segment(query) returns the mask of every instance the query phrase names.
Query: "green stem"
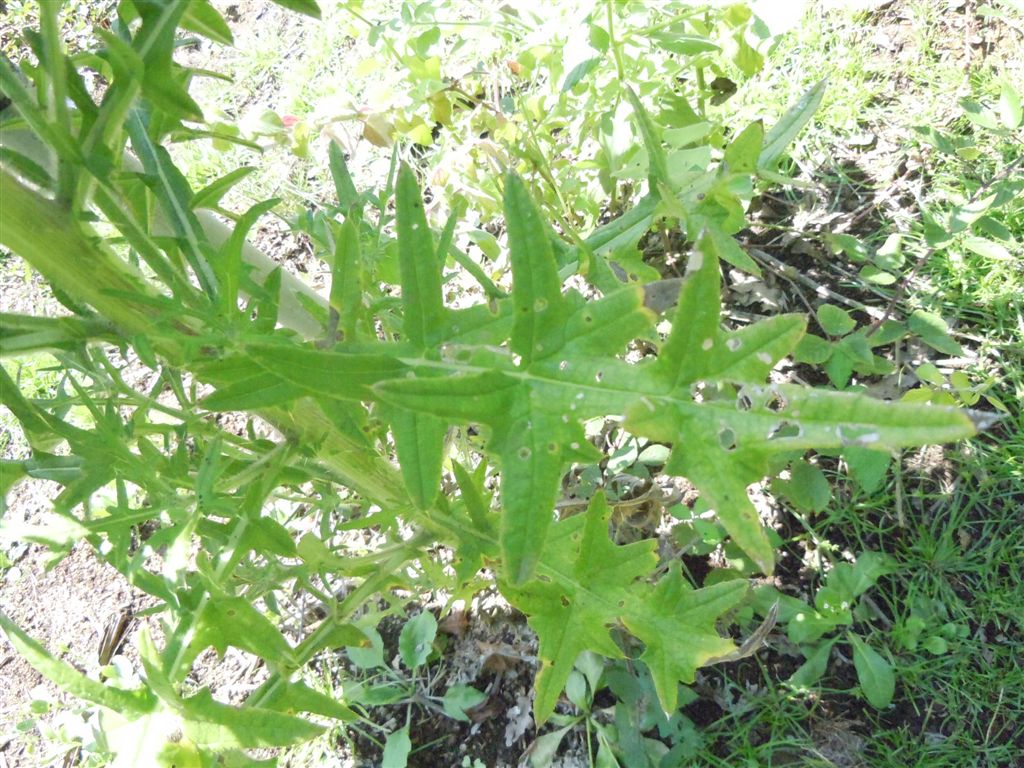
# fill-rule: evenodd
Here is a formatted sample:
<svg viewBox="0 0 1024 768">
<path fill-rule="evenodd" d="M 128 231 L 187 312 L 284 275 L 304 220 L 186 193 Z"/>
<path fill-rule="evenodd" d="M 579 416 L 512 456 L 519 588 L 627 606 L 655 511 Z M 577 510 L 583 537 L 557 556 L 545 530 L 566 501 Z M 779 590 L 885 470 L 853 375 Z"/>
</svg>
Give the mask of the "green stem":
<svg viewBox="0 0 1024 768">
<path fill-rule="evenodd" d="M 616 66 L 618 79 L 620 83 L 625 82 L 625 76 L 620 44 L 616 39 L 614 28 L 614 5 L 617 0 L 608 0 L 606 6 L 606 11 L 609 39 L 609 44 L 612 50 Z"/>
<path fill-rule="evenodd" d="M 71 121 L 67 103 L 68 97 L 64 57 L 60 37 L 59 13 L 62 3 L 54 0 L 40 0 L 40 27 L 42 35 L 43 63 L 49 76 L 50 90 L 48 96 L 47 113 L 48 121 L 59 126 L 64 133 L 71 134 Z M 64 201 L 69 200 L 74 183 L 74 166 L 62 161 L 58 165 L 58 198 Z"/>
</svg>

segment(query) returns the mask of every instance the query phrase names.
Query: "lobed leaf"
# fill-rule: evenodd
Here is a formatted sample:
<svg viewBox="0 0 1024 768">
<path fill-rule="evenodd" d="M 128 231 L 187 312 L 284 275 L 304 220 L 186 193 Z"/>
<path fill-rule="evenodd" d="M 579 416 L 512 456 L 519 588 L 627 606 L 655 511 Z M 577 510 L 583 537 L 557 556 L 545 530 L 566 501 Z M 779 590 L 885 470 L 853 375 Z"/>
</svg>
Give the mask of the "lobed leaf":
<svg viewBox="0 0 1024 768">
<path fill-rule="evenodd" d="M 586 512 L 557 523 L 548 535 L 538 569 L 538 578 L 520 586 L 503 585 L 503 591 L 514 605 L 528 614 L 528 621 L 538 635 L 541 666 L 536 677 L 534 711 L 538 724 L 549 718 L 579 654 L 587 649 L 612 658 L 622 658 L 622 651 L 612 638 L 609 629 L 620 621 L 646 646 L 645 661 L 649 661 L 663 710 L 675 710 L 678 680 L 693 681 L 697 666 L 734 648 L 732 641 L 719 637 L 714 625 L 721 613 L 735 605 L 747 591 L 745 582 L 728 582 L 696 591 L 687 586 L 676 567 L 658 583 L 653 596 L 644 580 L 656 563 L 653 540 L 619 547 L 608 538 L 608 522 L 611 512 L 603 493 L 596 494 Z"/>
</svg>

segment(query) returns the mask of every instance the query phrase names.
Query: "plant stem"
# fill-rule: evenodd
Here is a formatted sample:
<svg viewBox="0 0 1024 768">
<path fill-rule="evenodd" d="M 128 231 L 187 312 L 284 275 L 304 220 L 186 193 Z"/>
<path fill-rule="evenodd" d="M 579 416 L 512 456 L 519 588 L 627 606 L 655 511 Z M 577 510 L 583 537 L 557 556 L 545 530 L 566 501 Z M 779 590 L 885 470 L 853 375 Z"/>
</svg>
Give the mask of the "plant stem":
<svg viewBox="0 0 1024 768">
<path fill-rule="evenodd" d="M 609 39 L 609 44 L 613 52 L 613 56 L 615 61 L 618 79 L 620 83 L 625 82 L 625 75 L 623 62 L 621 52 L 620 44 L 616 39 L 614 29 L 614 5 L 617 0 L 608 0 L 606 6 L 606 11 Z"/>
</svg>

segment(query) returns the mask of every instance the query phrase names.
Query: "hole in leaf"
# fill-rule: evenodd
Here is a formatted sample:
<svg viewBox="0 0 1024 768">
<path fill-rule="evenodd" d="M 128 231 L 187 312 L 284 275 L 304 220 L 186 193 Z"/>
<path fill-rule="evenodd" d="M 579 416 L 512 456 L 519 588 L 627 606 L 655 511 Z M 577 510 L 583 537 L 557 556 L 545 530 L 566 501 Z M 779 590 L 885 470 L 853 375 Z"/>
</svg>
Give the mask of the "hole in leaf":
<svg viewBox="0 0 1024 768">
<path fill-rule="evenodd" d="M 570 363 L 566 360 L 562 360 L 559 364 L 559 370 L 563 371 L 568 369 Z"/>
<path fill-rule="evenodd" d="M 726 345 L 729 350 L 734 352 L 738 350 L 742 345 L 742 341 L 737 338 L 730 338 L 726 340 Z"/>
<path fill-rule="evenodd" d="M 595 375 L 595 381 L 599 383 L 603 380 L 603 371 L 597 371 Z"/>
<path fill-rule="evenodd" d="M 570 602 L 566 596 L 562 595 L 561 597 L 560 595 L 560 600 L 563 606 L 564 607 L 568 608 L 570 606 Z"/>
<path fill-rule="evenodd" d="M 788 406 L 788 402 L 784 396 L 777 390 L 772 389 L 772 396 L 766 404 L 769 409 L 775 412 L 783 412 Z"/>
<path fill-rule="evenodd" d="M 593 315 L 589 313 L 584 313 L 583 318 L 584 322 L 589 323 L 593 322 Z"/>
<path fill-rule="evenodd" d="M 737 445 L 735 432 L 729 428 L 724 428 L 718 434 L 720 445 L 722 449 L 730 452 L 736 449 Z"/>
<path fill-rule="evenodd" d="M 787 421 L 780 421 L 770 429 L 767 435 L 767 440 L 773 440 L 791 437 L 798 437 L 802 434 L 802 430 L 800 426 L 794 423 Z"/>
</svg>

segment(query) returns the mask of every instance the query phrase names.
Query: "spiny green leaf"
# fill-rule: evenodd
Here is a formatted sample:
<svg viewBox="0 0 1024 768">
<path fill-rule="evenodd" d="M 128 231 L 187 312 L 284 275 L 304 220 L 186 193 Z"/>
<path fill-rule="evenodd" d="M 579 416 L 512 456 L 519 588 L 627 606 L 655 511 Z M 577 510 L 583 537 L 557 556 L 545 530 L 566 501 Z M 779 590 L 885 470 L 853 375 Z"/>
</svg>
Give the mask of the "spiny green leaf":
<svg viewBox="0 0 1024 768">
<path fill-rule="evenodd" d="M 236 380 L 232 383 L 220 387 L 201 401 L 203 407 L 212 411 L 233 411 L 256 410 L 289 403 L 307 394 L 307 390 L 300 386 L 283 380 L 254 366 L 254 375 Z"/>
<path fill-rule="evenodd" d="M 541 666 L 536 679 L 535 717 L 540 724 L 550 716 L 580 652 L 588 650 L 617 659 L 623 654 L 609 633 L 609 627 L 623 622 L 645 645 L 663 709 L 673 711 L 678 681 L 693 681 L 696 667 L 733 649 L 732 642 L 718 636 L 714 625 L 721 613 L 735 605 L 746 592 L 746 582 L 727 582 L 708 589 L 693 590 L 682 580 L 677 567 L 659 582 L 653 595 L 644 579 L 656 562 L 653 540 L 617 547 L 608 537 L 608 522 L 611 512 L 603 493 L 596 494 L 586 512 L 555 524 L 546 540 L 538 569 L 538 578 L 519 586 L 502 585 L 511 602 L 529 615 L 529 622 L 538 635 Z M 687 637 L 685 644 L 678 642 L 678 637 Z"/>
<path fill-rule="evenodd" d="M 687 274 L 680 293 L 671 333 L 661 349 L 657 362 L 651 374 L 676 390 L 700 380 L 724 380 L 738 383 L 763 381 L 774 365 L 793 349 L 804 333 L 805 321 L 800 315 L 782 315 L 762 321 L 737 332 L 727 333 L 720 328 L 720 281 L 718 240 L 707 230 L 698 240 L 687 266 Z"/>
<path fill-rule="evenodd" d="M 222 657 L 228 646 L 234 646 L 259 656 L 272 665 L 291 665 L 293 658 L 292 649 L 279 630 L 244 597 L 211 596 L 198 617 L 194 638 L 190 643 L 186 653 L 187 665 L 205 648 L 212 645 Z"/>
<path fill-rule="evenodd" d="M 273 208 L 280 201 L 275 198 L 254 205 L 239 218 L 231 234 L 221 247 L 215 265 L 221 288 L 221 311 L 228 317 L 232 317 L 237 310 L 239 291 L 243 275 L 242 253 L 248 233 L 261 216 Z M 266 287 L 272 287 L 268 278 Z"/>
<path fill-rule="evenodd" d="M 428 344 L 433 344 L 444 329 L 445 312 L 441 290 L 441 263 L 436 257 L 431 230 L 426 221 L 421 194 L 413 171 L 404 164 L 399 172 L 396 191 L 398 246 L 402 285 L 403 329 L 410 345 L 419 352 L 425 352 Z M 404 481 L 412 499 L 418 508 L 425 509 L 432 505 L 439 491 L 447 425 L 440 419 L 428 413 L 408 411 L 400 407 L 390 409 L 389 417 Z"/>
<path fill-rule="evenodd" d="M 707 233 L 714 242 L 721 260 L 726 262 L 736 268 L 759 277 L 763 274 L 757 264 L 739 245 L 732 236 L 726 234 L 716 227 L 709 227 Z"/>
<path fill-rule="evenodd" d="M 428 509 L 433 505 L 439 492 L 444 456 L 444 440 L 449 427 L 445 421 L 430 414 L 392 407 L 384 414 L 390 423 L 403 480 L 413 502 L 420 509 Z"/>
<path fill-rule="evenodd" d="M 725 581 L 696 591 L 680 575 L 680 562 L 674 561 L 666 575 L 661 578 L 650 595 L 646 596 L 644 609 L 626 614 L 622 618 L 627 628 L 647 645 L 640 659 L 649 667 L 663 711 L 670 714 L 676 710 L 678 685 L 680 681 L 687 683 L 693 682 L 696 669 L 733 650 L 734 642 L 718 635 L 715 626 L 720 616 L 738 604 L 747 592 L 747 583 L 742 580 Z"/>
<path fill-rule="evenodd" d="M 300 387 L 309 394 L 347 400 L 364 400 L 370 397 L 369 387 L 382 380 L 396 378 L 405 374 L 408 368 L 400 359 L 384 354 L 347 354 L 285 344 L 254 343 L 246 346 L 244 352 L 245 357 L 276 377 L 280 381 Z"/>
<path fill-rule="evenodd" d="M 626 427 L 635 433 L 677 445 L 666 470 L 686 476 L 701 490 L 720 517 L 728 532 L 762 569 L 772 570 L 773 552 L 745 489 L 769 473 L 773 457 L 813 449 L 839 449 L 854 446 L 890 451 L 902 446 L 941 443 L 974 435 L 976 428 L 966 412 L 923 405 L 893 404 L 862 395 L 784 385 L 766 387 L 746 386 L 734 398 L 709 400 L 702 403 L 688 402 L 682 394 L 665 402 L 651 396 L 627 412 Z"/>
<path fill-rule="evenodd" d="M 282 712 L 288 715 L 292 715 L 297 712 L 304 712 L 322 715 L 346 722 L 358 719 L 358 715 L 345 704 L 319 691 L 313 689 L 300 680 L 279 685 L 262 703 L 263 708 Z"/>
<path fill-rule="evenodd" d="M 560 566 L 564 571 L 527 582 L 520 587 L 508 585 L 503 590 L 513 604 L 529 615 L 529 622 L 538 635 L 541 663 L 535 686 L 534 714 L 539 724 L 544 722 L 551 713 L 580 652 L 590 650 L 612 658 L 619 658 L 623 654 L 609 634 L 608 625 L 625 606 L 627 585 L 649 573 L 656 561 L 653 542 L 648 541 L 617 547 L 608 539 L 607 528 L 610 511 L 603 494 L 599 493 L 592 500 L 586 514 L 575 516 L 554 526 L 544 546 L 542 561 Z"/>
<path fill-rule="evenodd" d="M 141 74 L 146 99 L 153 105 L 165 112 L 175 120 L 185 119 L 200 122 L 204 121 L 201 109 L 189 94 L 182 69 L 175 64 L 173 57 L 176 30 L 190 4 L 186 3 L 167 3 L 160 0 L 134 0 L 134 5 L 143 21 L 142 27 L 133 38 L 133 47 L 142 57 L 144 64 Z"/>
<path fill-rule="evenodd" d="M 600 384 L 613 384 L 629 392 L 632 369 L 613 357 L 589 357 L 599 349 L 613 348 L 643 333 L 653 317 L 642 305 L 643 292 L 634 285 L 596 302 L 586 303 L 559 298 L 557 310 L 562 316 L 560 354 L 525 365 L 492 372 L 476 375 L 405 378 L 378 384 L 376 393 L 390 403 L 463 422 L 482 423 L 492 428 L 489 450 L 500 459 L 502 471 L 502 510 L 501 537 L 504 563 L 514 581 L 523 582 L 532 574 L 546 531 L 550 525 L 560 479 L 570 461 L 596 461 L 599 455 L 586 439 L 580 421 L 590 416 L 622 410 L 621 395 L 606 396 Z M 557 382 L 562 377 L 568 386 Z"/>
</svg>

